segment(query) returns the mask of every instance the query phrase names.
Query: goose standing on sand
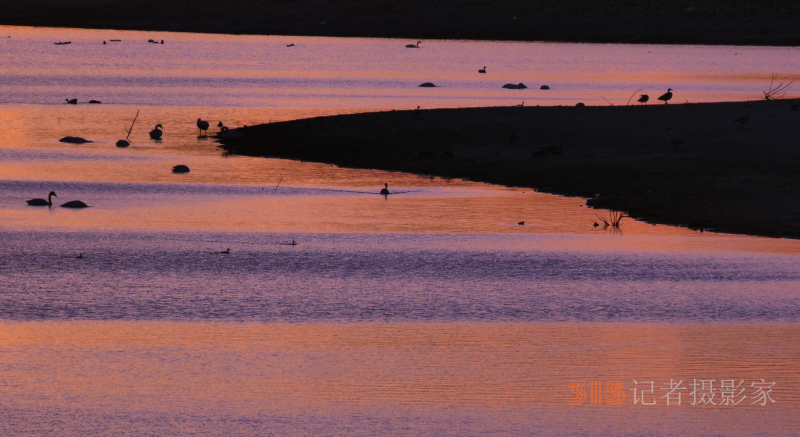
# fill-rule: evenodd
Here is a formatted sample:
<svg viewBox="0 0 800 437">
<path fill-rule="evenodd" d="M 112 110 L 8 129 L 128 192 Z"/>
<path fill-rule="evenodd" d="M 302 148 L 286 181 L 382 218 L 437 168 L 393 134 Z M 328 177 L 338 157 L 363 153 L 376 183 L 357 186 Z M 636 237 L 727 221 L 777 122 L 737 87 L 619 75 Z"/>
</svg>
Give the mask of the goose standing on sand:
<svg viewBox="0 0 800 437">
<path fill-rule="evenodd" d="M 157 124 L 154 129 L 149 132 L 150 138 L 156 140 L 157 140 L 161 139 L 163 126 L 161 124 Z"/>
<path fill-rule="evenodd" d="M 658 100 L 664 101 L 665 105 L 673 96 L 672 89 L 668 87 L 668 91 L 664 94 L 659 97 L 658 96 Z"/>
<path fill-rule="evenodd" d="M 47 200 L 41 198 L 37 198 L 29 200 L 26 201 L 28 205 L 33 206 L 46 206 L 51 207 L 52 205 L 52 198 L 53 196 L 57 197 L 56 193 L 52 191 L 51 191 L 48 196 Z"/>
<path fill-rule="evenodd" d="M 408 48 L 419 48 L 419 43 L 420 45 L 421 41 L 419 41 L 415 44 L 409 44 L 404 47 Z"/>
<path fill-rule="evenodd" d="M 745 115 L 734 120 L 733 119 L 733 123 L 739 123 L 740 125 L 740 129 L 743 129 L 744 125 L 749 121 L 749 116 L 748 109 L 750 106 L 748 103 L 745 107 Z"/>
<path fill-rule="evenodd" d="M 649 99 L 649 95 L 643 93 L 637 101 L 641 103 L 646 105 Z"/>
<path fill-rule="evenodd" d="M 209 127 L 209 122 L 207 121 L 203 121 L 202 119 L 198 118 L 196 124 L 199 130 L 199 134 L 200 134 L 204 131 L 205 131 L 207 136 L 207 130 Z"/>
<path fill-rule="evenodd" d="M 484 66 L 483 69 L 479 69 L 478 72 L 482 74 L 486 74 L 486 66 Z"/>
<path fill-rule="evenodd" d="M 390 193 L 388 189 L 388 183 L 385 183 L 385 186 L 382 190 L 381 188 L 380 194 L 385 196 L 390 194 Z"/>
<path fill-rule="evenodd" d="M 88 205 L 83 202 L 78 200 L 73 200 L 75 201 L 70 201 L 65 203 L 59 206 L 66 208 L 85 208 L 89 207 Z"/>
</svg>

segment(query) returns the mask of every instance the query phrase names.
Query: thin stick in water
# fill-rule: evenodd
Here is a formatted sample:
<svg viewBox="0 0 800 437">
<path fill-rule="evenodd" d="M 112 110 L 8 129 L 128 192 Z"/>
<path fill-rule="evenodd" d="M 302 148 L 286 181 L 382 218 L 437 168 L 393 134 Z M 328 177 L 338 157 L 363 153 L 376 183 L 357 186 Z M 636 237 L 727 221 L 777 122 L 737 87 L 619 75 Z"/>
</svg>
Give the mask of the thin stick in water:
<svg viewBox="0 0 800 437">
<path fill-rule="evenodd" d="M 128 139 L 132 131 L 132 129 L 139 114 L 139 110 L 137 110 L 137 113 L 134 119 L 126 137 L 126 141 Z"/>
<path fill-rule="evenodd" d="M 280 184 L 283 178 L 284 177 L 281 177 L 273 192 L 273 194 L 277 191 L 278 187 Z"/>
</svg>

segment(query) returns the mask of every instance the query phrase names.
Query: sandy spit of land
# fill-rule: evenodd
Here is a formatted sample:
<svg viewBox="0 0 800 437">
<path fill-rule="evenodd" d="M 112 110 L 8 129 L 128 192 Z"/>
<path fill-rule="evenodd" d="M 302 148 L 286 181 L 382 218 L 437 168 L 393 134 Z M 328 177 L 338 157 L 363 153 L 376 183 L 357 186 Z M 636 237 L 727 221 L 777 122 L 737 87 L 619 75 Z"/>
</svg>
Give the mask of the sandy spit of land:
<svg viewBox="0 0 800 437">
<path fill-rule="evenodd" d="M 800 2 L 792 0 L 456 0 L 230 0 L 223 2 L 215 0 L 27 0 L 0 2 L 0 24 L 38 26 L 244 34 L 368 37 L 394 37 L 414 39 L 449 39 L 696 44 L 761 45 L 799 45 L 800 39 Z"/>
<path fill-rule="evenodd" d="M 346 167 L 369 168 L 457 178 L 511 186 L 531 187 L 544 192 L 587 198 L 589 206 L 624 211 L 633 217 L 647 221 L 724 232 L 800 239 L 800 100 L 749 101 L 749 122 L 742 128 L 732 121 L 745 114 L 745 103 L 726 103 L 585 107 L 504 107 L 395 111 L 314 118 L 240 128 L 243 138 L 222 143 L 232 153 L 328 163 Z"/>
</svg>

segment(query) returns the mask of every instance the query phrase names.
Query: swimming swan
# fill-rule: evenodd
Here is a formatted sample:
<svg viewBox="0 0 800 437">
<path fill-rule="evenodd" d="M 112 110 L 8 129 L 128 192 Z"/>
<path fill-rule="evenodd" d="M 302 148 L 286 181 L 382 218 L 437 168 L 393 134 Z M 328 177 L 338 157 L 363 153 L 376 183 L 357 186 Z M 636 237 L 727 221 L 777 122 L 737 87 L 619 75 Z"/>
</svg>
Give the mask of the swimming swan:
<svg viewBox="0 0 800 437">
<path fill-rule="evenodd" d="M 154 129 L 149 132 L 150 138 L 153 139 L 157 139 L 155 140 L 161 139 L 163 126 L 161 124 L 157 124 Z"/>
<path fill-rule="evenodd" d="M 41 198 L 37 198 L 29 200 L 26 201 L 28 205 L 33 206 L 48 206 L 48 207 L 52 206 L 52 198 L 53 196 L 57 197 L 56 193 L 52 191 L 51 191 L 48 196 L 47 200 Z"/>
<path fill-rule="evenodd" d="M 73 200 L 75 201 L 70 201 L 65 203 L 59 206 L 66 208 L 84 208 L 89 207 L 88 205 L 83 202 L 78 200 Z"/>
</svg>

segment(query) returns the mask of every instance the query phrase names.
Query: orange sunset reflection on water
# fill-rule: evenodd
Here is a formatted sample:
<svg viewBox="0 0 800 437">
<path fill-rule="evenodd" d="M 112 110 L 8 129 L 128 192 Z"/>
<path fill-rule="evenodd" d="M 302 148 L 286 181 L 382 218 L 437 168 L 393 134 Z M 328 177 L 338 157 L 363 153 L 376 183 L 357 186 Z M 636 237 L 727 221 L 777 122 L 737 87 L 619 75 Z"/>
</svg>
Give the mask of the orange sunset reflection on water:
<svg viewBox="0 0 800 437">
<path fill-rule="evenodd" d="M 0 434 L 62 435 L 789 435 L 799 428 L 800 284 L 797 241 L 717 234 L 624 219 L 620 229 L 604 229 L 584 200 L 468 181 L 276 159 L 223 155 L 211 137 L 198 137 L 197 118 L 232 127 L 346 113 L 422 108 L 524 105 L 624 104 L 637 88 L 654 95 L 673 87 L 677 102 L 757 99 L 773 72 L 785 81 L 798 79 L 799 48 L 616 45 L 448 41 L 424 41 L 419 50 L 406 50 L 402 40 L 184 34 L 0 26 L 0 51 L 0 242 Z M 633 405 L 633 381 L 731 379 L 775 381 L 773 405 L 702 406 Z M 569 381 L 623 381 L 627 398 L 619 405 L 569 405 Z M 54 207 L 29 207 L 24 200 L 44 197 L 55 190 Z M 91 208 L 70 211 L 57 205 L 70 200 L 85 201 Z M 115 148 L 139 111 L 127 148 Z M 147 134 L 157 123 L 164 126 L 163 140 L 152 141 Z M 79 145 L 58 142 L 64 136 L 81 136 L 93 142 Z M 527 83 L 528 90 L 503 90 L 503 83 Z M 171 173 L 179 163 L 191 168 L 188 174 Z M 393 195 L 377 194 L 386 182 Z M 440 87 L 418 88 L 430 80 Z"/>
</svg>

